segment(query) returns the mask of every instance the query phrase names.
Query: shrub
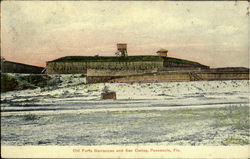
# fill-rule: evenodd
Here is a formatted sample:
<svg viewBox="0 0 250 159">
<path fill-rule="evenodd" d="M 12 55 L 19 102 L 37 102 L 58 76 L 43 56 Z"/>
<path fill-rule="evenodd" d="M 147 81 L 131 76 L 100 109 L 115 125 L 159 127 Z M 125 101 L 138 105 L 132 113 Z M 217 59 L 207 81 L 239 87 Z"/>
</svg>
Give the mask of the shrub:
<svg viewBox="0 0 250 159">
<path fill-rule="evenodd" d="M 232 144 L 243 145 L 247 145 L 250 143 L 248 141 L 240 138 L 236 136 L 232 136 L 230 137 L 225 139 L 224 142 L 224 143 L 229 145 Z"/>
<path fill-rule="evenodd" d="M 26 114 L 28 115 L 24 115 L 24 120 L 36 120 L 40 118 L 33 114 Z"/>
<path fill-rule="evenodd" d="M 12 91 L 17 89 L 19 85 L 18 81 L 12 76 L 7 74 L 1 74 L 1 92 L 3 92 Z"/>
</svg>

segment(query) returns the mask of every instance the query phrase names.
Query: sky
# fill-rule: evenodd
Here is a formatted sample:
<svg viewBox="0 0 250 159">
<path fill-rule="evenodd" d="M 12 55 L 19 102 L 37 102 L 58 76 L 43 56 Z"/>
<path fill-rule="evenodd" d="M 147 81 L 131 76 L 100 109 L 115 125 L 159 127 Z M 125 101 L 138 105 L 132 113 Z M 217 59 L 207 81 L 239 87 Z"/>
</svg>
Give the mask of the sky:
<svg viewBox="0 0 250 159">
<path fill-rule="evenodd" d="M 128 55 L 156 55 L 157 50 L 163 48 L 169 50 L 168 56 L 195 61 L 213 67 L 249 67 L 249 3 L 245 1 L 236 2 L 232 1 L 215 1 L 211 2 L 205 1 L 143 1 L 50 1 L 3 1 L 1 4 L 1 55 L 7 60 L 40 66 L 45 66 L 46 61 L 50 61 L 63 56 L 93 56 L 97 54 L 100 56 L 115 56 L 116 48 L 117 43 L 128 43 Z"/>
</svg>

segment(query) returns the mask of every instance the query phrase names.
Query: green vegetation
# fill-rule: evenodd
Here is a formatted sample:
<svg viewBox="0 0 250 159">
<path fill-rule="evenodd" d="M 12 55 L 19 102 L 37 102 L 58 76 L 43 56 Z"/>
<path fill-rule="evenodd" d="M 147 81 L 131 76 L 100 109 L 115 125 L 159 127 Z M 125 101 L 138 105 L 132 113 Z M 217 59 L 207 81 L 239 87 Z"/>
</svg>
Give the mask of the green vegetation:
<svg viewBox="0 0 250 159">
<path fill-rule="evenodd" d="M 236 136 L 231 136 L 233 137 L 226 138 L 223 142 L 228 145 L 229 144 L 245 145 L 247 145 L 249 144 L 249 142 Z"/>
<path fill-rule="evenodd" d="M 49 76 L 45 75 L 36 75 L 30 74 L 32 75 L 24 76 L 20 76 L 18 80 L 19 80 L 22 85 L 21 86 L 22 88 L 21 89 L 31 88 L 42 87 L 40 88 L 47 86 L 48 80 L 52 79 Z"/>
<path fill-rule="evenodd" d="M 106 56 L 65 56 L 67 57 L 62 57 L 55 60 L 49 62 L 131 62 L 150 61 L 157 61 L 174 62 L 180 64 L 201 65 L 201 64 L 196 62 L 180 59 L 170 57 L 152 56 L 130 56 L 124 57 Z"/>
<path fill-rule="evenodd" d="M 116 123 L 110 122 L 98 122 L 100 123 L 94 122 L 96 123 L 92 123 L 88 126 L 93 127 L 115 127 L 116 125 Z"/>
<path fill-rule="evenodd" d="M 24 120 L 36 120 L 40 118 L 34 114 L 28 114 L 23 116 L 24 118 Z"/>
<path fill-rule="evenodd" d="M 17 89 L 19 84 L 18 85 L 18 81 L 12 76 L 7 74 L 1 74 L 1 92 L 5 92 L 10 91 Z"/>
<path fill-rule="evenodd" d="M 146 123 L 150 123 L 146 121 L 148 120 L 143 119 L 145 120 L 142 119 L 137 121 L 131 121 L 127 123 L 130 125 L 134 125 L 132 126 L 137 125 L 145 125 Z"/>
<path fill-rule="evenodd" d="M 41 88 L 52 85 L 54 84 L 52 83 L 47 82 L 51 79 L 49 76 L 45 75 L 37 75 L 33 74 L 20 76 L 13 76 L 10 74 L 1 74 L 1 92 L 4 92 L 16 90 L 33 89 L 38 88 L 36 87 L 41 87 Z"/>
<path fill-rule="evenodd" d="M 130 125 L 150 124 L 157 123 L 174 125 L 173 124 L 181 123 L 184 121 L 189 123 L 194 126 L 199 126 L 203 123 L 195 123 L 193 122 L 205 121 L 209 119 L 214 119 L 210 126 L 218 128 L 222 127 L 226 127 L 238 130 L 242 130 L 248 132 L 249 128 L 249 119 L 248 115 L 249 111 L 249 107 L 243 106 L 228 106 L 230 107 L 216 108 L 191 109 L 187 108 L 188 109 L 180 109 L 164 111 L 150 110 L 125 111 L 103 112 L 98 112 L 93 115 L 92 113 L 88 114 L 83 113 L 79 116 L 93 116 L 97 117 L 110 116 L 121 116 L 125 117 L 130 116 L 135 116 L 141 119 L 138 121 L 130 121 Z M 147 116 L 147 114 L 155 114 L 152 116 Z"/>
<path fill-rule="evenodd" d="M 67 57 L 62 57 L 52 61 L 50 62 L 130 62 L 147 61 L 163 61 L 164 59 L 162 57 L 158 56 L 130 56 L 124 57 L 106 56 L 65 56 Z"/>
<path fill-rule="evenodd" d="M 4 129 L 5 133 L 13 132 L 18 134 L 20 126 L 19 121 L 26 122 L 22 126 L 30 125 L 38 123 L 41 128 L 47 127 L 46 125 L 50 125 L 59 126 L 58 129 L 63 129 L 66 127 L 70 129 L 66 133 L 79 131 L 80 133 L 79 126 L 83 131 L 87 128 L 85 135 L 87 135 L 95 133 L 100 133 L 105 134 L 102 139 L 106 138 L 106 134 L 111 135 L 116 135 L 122 133 L 132 135 L 140 133 L 143 141 L 148 139 L 157 140 L 161 138 L 160 142 L 165 142 L 166 141 L 170 144 L 194 143 L 198 145 L 209 145 L 213 144 L 230 145 L 249 145 L 249 128 L 248 124 L 249 118 L 249 106 L 231 105 L 233 106 L 202 108 L 191 108 L 159 110 L 158 109 L 150 110 L 128 110 L 120 111 L 84 112 L 79 113 L 75 112 L 70 113 L 48 114 L 39 114 L 13 115 L 5 116 L 3 121 L 5 122 Z M 116 138 L 125 142 L 122 134 Z M 141 140 L 140 136 L 133 139 L 137 140 Z M 63 127 L 59 123 L 66 123 Z M 74 128 L 69 128 L 72 124 Z"/>
<path fill-rule="evenodd" d="M 190 61 L 176 58 L 169 57 L 165 57 L 164 60 L 164 61 L 169 62 L 174 62 L 180 64 L 186 64 L 200 66 L 201 64 L 197 62 Z"/>
<path fill-rule="evenodd" d="M 235 129 L 242 130 L 246 130 L 248 131 L 250 127 L 249 122 L 249 116 L 248 118 L 249 112 L 249 107 L 243 107 L 231 106 L 227 108 L 221 108 L 220 111 L 215 112 L 214 115 L 215 120 L 216 118 L 216 122 L 215 126 L 218 127 L 231 127 Z"/>
</svg>

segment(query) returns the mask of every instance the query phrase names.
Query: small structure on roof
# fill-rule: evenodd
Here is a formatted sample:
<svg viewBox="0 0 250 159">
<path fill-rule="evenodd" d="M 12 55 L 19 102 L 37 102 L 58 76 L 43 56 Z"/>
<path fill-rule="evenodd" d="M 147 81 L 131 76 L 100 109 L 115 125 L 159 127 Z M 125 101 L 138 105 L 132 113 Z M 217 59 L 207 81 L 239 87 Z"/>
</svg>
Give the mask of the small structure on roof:
<svg viewBox="0 0 250 159">
<path fill-rule="evenodd" d="M 115 53 L 117 57 L 118 56 L 128 56 L 127 49 L 127 44 L 125 43 L 118 43 L 117 46 L 117 52 Z"/>
<path fill-rule="evenodd" d="M 157 51 L 157 55 L 160 56 L 168 57 L 167 56 L 168 50 L 164 49 L 159 49 L 161 50 Z"/>
</svg>

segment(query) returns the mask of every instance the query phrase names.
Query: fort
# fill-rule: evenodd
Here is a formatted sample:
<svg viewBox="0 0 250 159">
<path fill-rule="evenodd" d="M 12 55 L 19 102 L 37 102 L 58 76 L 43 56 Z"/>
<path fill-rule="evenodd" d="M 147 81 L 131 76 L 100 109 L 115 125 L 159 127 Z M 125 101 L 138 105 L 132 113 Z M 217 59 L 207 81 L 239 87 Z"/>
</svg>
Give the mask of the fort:
<svg viewBox="0 0 250 159">
<path fill-rule="evenodd" d="M 89 76 L 105 76 L 109 75 L 113 76 L 136 75 L 140 74 L 157 72 L 167 70 L 196 70 L 207 69 L 210 67 L 195 62 L 179 59 L 167 57 L 155 56 L 138 56 L 116 57 L 103 57 L 97 56 L 99 57 L 89 56 L 68 56 L 64 57 L 51 61 L 47 62 L 47 66 L 46 66 L 48 74 L 64 74 L 81 73 L 86 74 Z"/>
<path fill-rule="evenodd" d="M 222 68 L 212 69 L 208 66 L 192 61 L 170 57 L 167 56 L 168 50 L 162 49 L 156 52 L 158 55 L 146 56 L 128 56 L 127 49 L 127 44 L 117 44 L 117 49 L 116 56 L 68 56 L 59 58 L 52 61 L 46 62 L 46 74 L 86 74 L 89 83 L 108 82 L 154 82 L 177 81 L 209 80 L 216 80 L 245 79 L 249 79 L 249 68 Z"/>
<path fill-rule="evenodd" d="M 82 74 L 87 77 L 87 83 L 114 82 L 159 82 L 182 81 L 219 80 L 249 80 L 249 69 L 242 67 L 213 68 L 196 62 L 172 57 L 168 57 L 168 50 L 164 49 L 157 51 L 155 55 L 147 56 L 143 55 L 139 56 L 128 56 L 127 48 L 127 44 L 123 43 L 118 43 L 117 46 L 116 56 L 69 56 L 63 57 L 50 61 L 46 61 L 46 68 L 8 61 L 1 57 L 1 73 L 15 73 L 38 74 Z"/>
</svg>

